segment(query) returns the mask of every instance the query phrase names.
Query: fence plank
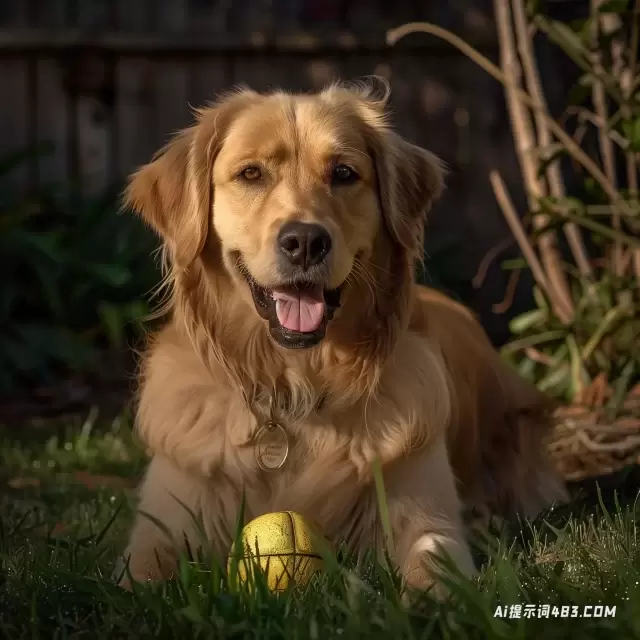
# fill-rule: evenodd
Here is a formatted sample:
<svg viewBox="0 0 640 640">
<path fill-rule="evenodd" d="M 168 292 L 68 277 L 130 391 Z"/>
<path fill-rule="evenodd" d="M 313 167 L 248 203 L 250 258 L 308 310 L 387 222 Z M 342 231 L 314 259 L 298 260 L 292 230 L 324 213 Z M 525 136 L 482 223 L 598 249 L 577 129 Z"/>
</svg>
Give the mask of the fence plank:
<svg viewBox="0 0 640 640">
<path fill-rule="evenodd" d="M 188 23 L 188 16 L 189 4 L 184 0 L 155 0 L 153 7 L 155 11 L 158 29 L 162 34 L 184 32 Z"/>
<path fill-rule="evenodd" d="M 208 59 L 194 62 L 191 66 L 190 71 L 190 84 L 188 94 L 188 99 L 189 105 L 193 108 L 202 107 L 207 103 L 215 100 L 220 93 L 230 88 L 231 80 L 228 68 L 227 60 L 222 57 L 212 59 Z"/>
<path fill-rule="evenodd" d="M 311 53 L 322 54 L 365 52 L 384 52 L 389 49 L 381 36 L 374 34 L 339 34 L 335 32 L 317 33 L 276 34 L 267 38 L 263 33 L 254 32 L 189 33 L 185 31 L 170 34 L 81 30 L 68 28 L 55 30 L 33 28 L 16 30 L 0 28 L 0 51 L 17 52 L 63 50 L 78 47 L 97 47 L 106 51 L 123 54 L 144 53 L 151 56 L 173 52 L 192 56 L 216 53 L 261 54 L 269 55 L 275 53 L 307 54 Z M 397 48 L 404 51 L 421 51 L 426 56 L 444 56 L 459 55 L 453 47 L 442 40 L 412 36 L 400 42 Z M 467 43 L 485 54 L 495 55 L 497 48 L 496 38 L 475 38 Z M 150 17 L 158 17 L 154 11 Z"/>
<path fill-rule="evenodd" d="M 153 153 L 157 148 L 155 137 L 154 120 L 155 109 L 154 98 L 154 64 L 146 58 L 122 58 L 119 63 L 116 74 L 116 112 L 118 148 L 117 173 L 121 178 L 137 167 L 149 161 Z"/>
<path fill-rule="evenodd" d="M 156 65 L 155 74 L 155 127 L 154 138 L 158 147 L 165 143 L 171 134 L 188 124 L 190 111 L 187 94 L 189 81 L 187 67 L 182 61 L 161 62 Z"/>
<path fill-rule="evenodd" d="M 33 26 L 43 27 L 49 29 L 58 29 L 69 25 L 70 9 L 68 0 L 31 0 L 30 24 Z"/>
<path fill-rule="evenodd" d="M 390 73 L 390 69 L 385 57 L 382 53 L 371 52 L 344 56 L 341 62 L 342 75 L 342 79 L 348 81 L 363 81 L 368 77 L 375 75 L 379 75 L 389 80 Z"/>
<path fill-rule="evenodd" d="M 499 171 L 508 187 L 518 209 L 523 211 L 526 204 L 521 186 L 522 180 L 515 153 L 501 85 L 482 73 L 473 73 L 474 63 L 468 60 L 459 60 L 459 73 L 464 80 L 459 102 L 468 111 L 468 123 L 466 137 L 468 149 L 468 164 L 464 167 L 468 189 L 476 196 L 467 200 L 465 214 L 469 220 L 470 232 L 479 242 L 469 249 L 475 263 L 479 263 L 488 247 L 492 247 L 509 235 L 508 227 L 498 209 L 488 178 L 488 171 L 495 169 Z M 490 225 L 485 224 L 488 217 L 494 222 Z"/>
<path fill-rule="evenodd" d="M 409 53 L 398 50 L 388 56 L 390 82 L 392 91 L 390 100 L 391 118 L 393 123 L 401 134 L 411 140 L 417 141 L 419 127 L 413 119 L 413 101 L 415 94 L 414 86 L 416 81 L 415 67 L 413 63 L 413 56 Z"/>
<path fill-rule="evenodd" d="M 78 118 L 76 135 L 81 174 L 92 173 L 91 181 L 100 184 L 108 180 L 114 143 L 116 147 L 115 170 L 120 175 L 146 159 L 170 134 L 190 121 L 189 103 L 197 107 L 231 84 L 244 82 L 259 90 L 281 87 L 293 90 L 318 90 L 337 78 L 351 79 L 377 72 L 391 77 L 398 124 L 406 136 L 443 153 L 450 161 L 459 141 L 452 133 L 451 113 L 425 117 L 424 104 L 448 99 L 437 81 L 425 76 L 437 70 L 450 75 L 449 66 L 438 63 L 426 69 L 427 51 L 443 45 L 435 40 L 417 36 L 396 52 L 385 51 L 378 34 L 372 35 L 373 16 L 379 13 L 389 23 L 419 17 L 415 10 L 405 16 L 400 6 L 386 7 L 382 1 L 355 0 L 344 10 L 334 1 L 325 22 L 334 26 L 324 34 L 306 35 L 285 30 L 284 19 L 295 4 L 294 26 L 305 19 L 316 30 L 320 19 L 307 8 L 287 0 L 259 3 L 246 16 L 232 0 L 102 0 L 87 2 L 63 0 L 15 0 L 12 9 L 29 7 L 39 26 L 78 26 L 82 29 L 27 31 L 0 30 L 0 50 L 24 51 L 42 46 L 67 50 L 75 44 L 103 47 L 118 60 L 116 91 L 115 132 L 109 107 L 96 92 L 81 90 L 73 99 Z M 38 85 L 41 95 L 37 109 L 39 136 L 49 131 L 59 137 L 65 126 L 65 111 L 49 106 L 63 99 L 62 74 L 50 61 L 38 68 Z M 66 175 L 63 149 L 55 152 L 63 167 L 55 170 L 51 158 L 40 163 L 42 175 Z M 271 6 L 271 21 L 276 28 L 273 34 L 264 33 L 266 7 Z M 336 28 L 338 12 L 348 29 L 361 35 L 348 37 Z M 227 27 L 235 14 L 238 30 L 232 34 Z M 67 21 L 71 6 L 78 15 Z M 414 55 L 418 48 L 422 51 L 422 62 Z M 320 2 L 312 11 L 321 11 Z M 20 116 L 29 119 L 23 109 Z M 55 129 L 53 121 L 62 121 Z"/>
<path fill-rule="evenodd" d="M 150 31 L 153 24 L 152 7 L 149 0 L 136 0 L 133 2 L 130 0 L 116 0 L 116 24 L 118 29 L 125 33 Z"/>
<path fill-rule="evenodd" d="M 338 56 L 330 56 L 314 57 L 307 59 L 304 70 L 305 76 L 304 81 L 305 85 L 302 89 L 313 91 L 320 91 L 331 83 L 338 80 L 343 79 L 343 73 Z"/>
<path fill-rule="evenodd" d="M 39 142 L 51 142 L 54 146 L 53 152 L 39 159 L 38 168 L 38 177 L 41 182 L 66 183 L 69 177 L 67 163 L 68 149 L 67 95 L 64 89 L 62 68 L 58 60 L 51 58 L 42 58 L 37 61 L 37 91 L 38 99 L 36 107 L 37 111 L 37 136 Z"/>
<path fill-rule="evenodd" d="M 28 5 L 22 0 L 6 0 L 0 3 L 0 25 L 8 27 L 24 27 L 28 25 Z"/>
<path fill-rule="evenodd" d="M 216 0 L 212 2 L 211 0 L 189 0 L 188 5 L 188 29 L 189 33 L 205 33 L 210 35 L 222 33 L 229 30 L 233 7 L 233 0 Z"/>
<path fill-rule="evenodd" d="M 110 168 L 111 164 L 111 147 L 112 141 L 110 115 L 105 106 L 96 96 L 89 95 L 78 98 L 77 109 L 78 145 L 78 160 L 80 169 L 81 185 L 82 192 L 87 195 L 98 194 L 108 186 L 111 178 Z"/>
<path fill-rule="evenodd" d="M 92 0 L 88 3 L 86 0 L 82 2 L 78 2 L 75 23 L 80 27 L 86 29 L 99 30 L 103 30 L 109 27 L 111 22 L 113 6 L 111 0 Z"/>
<path fill-rule="evenodd" d="M 188 101 L 189 73 L 186 60 L 178 56 L 173 56 L 169 59 L 157 61 L 155 73 L 156 127 L 155 136 L 157 147 L 161 146 L 174 132 L 183 127 L 189 122 L 190 114 Z M 158 29 L 164 34 L 180 32 L 185 29 L 188 17 L 186 4 L 180 0 L 162 0 L 158 5 Z"/>
<path fill-rule="evenodd" d="M 112 180 L 114 133 L 111 97 L 113 77 L 111 63 L 105 56 L 94 52 L 85 52 L 81 60 L 72 67 L 77 77 L 73 77 L 77 134 L 77 157 L 81 191 L 87 195 L 97 194 L 105 189 Z M 97 0 L 90 2 L 82 2 L 77 4 L 75 19 L 78 26 L 91 31 L 108 29 L 113 16 L 111 12 L 112 6 L 109 0 Z"/>
<path fill-rule="evenodd" d="M 0 78 L 2 78 L 2 91 L 3 95 L 0 101 L 0 140 L 2 140 L 2 155 L 25 151 L 30 141 L 29 124 L 28 65 L 27 60 L 19 59 L 0 59 Z M 29 163 L 21 162 L 18 166 L 14 167 L 10 174 L 2 177 L 21 191 L 26 188 L 29 176 Z"/>
<path fill-rule="evenodd" d="M 257 91 L 265 91 L 269 90 L 272 76 L 271 70 L 272 58 L 261 55 L 255 56 L 247 56 L 241 55 L 236 57 L 233 63 L 233 85 L 244 84 Z"/>
<path fill-rule="evenodd" d="M 283 88 L 294 89 L 301 81 L 297 66 L 301 64 L 299 56 L 261 54 L 252 56 L 240 55 L 236 57 L 233 66 L 233 84 L 245 84 L 254 90 L 266 92 Z M 306 56 L 301 58 L 303 65 Z"/>
</svg>

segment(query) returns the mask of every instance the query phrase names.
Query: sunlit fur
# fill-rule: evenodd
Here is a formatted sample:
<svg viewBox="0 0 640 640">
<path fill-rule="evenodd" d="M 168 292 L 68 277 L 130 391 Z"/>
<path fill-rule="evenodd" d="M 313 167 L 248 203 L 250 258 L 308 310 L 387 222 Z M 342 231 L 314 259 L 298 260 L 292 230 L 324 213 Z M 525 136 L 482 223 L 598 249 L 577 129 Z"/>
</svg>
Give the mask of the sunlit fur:
<svg viewBox="0 0 640 640">
<path fill-rule="evenodd" d="M 394 540 L 394 557 L 410 585 L 426 587 L 434 581 L 433 553 L 444 548 L 466 575 L 474 571 L 461 523 L 462 503 L 533 516 L 565 492 L 546 464 L 541 445 L 547 426 L 548 400 L 504 366 L 471 313 L 441 295 L 415 285 L 414 267 L 421 254 L 425 214 L 442 190 L 443 170 L 435 156 L 405 141 L 388 127 L 385 110 L 388 94 L 378 95 L 369 88 L 334 85 L 315 95 L 259 94 L 242 89 L 197 112 L 196 125 L 177 134 L 152 162 L 133 175 L 124 198 L 161 236 L 165 250 L 168 324 L 152 339 L 142 367 L 137 426 L 153 460 L 141 488 L 140 509 L 166 524 L 176 541 L 172 544 L 150 518 L 138 516 L 127 552 L 134 579 L 170 575 L 184 534 L 193 546 L 199 544 L 186 506 L 201 518 L 209 541 L 216 553 L 226 555 L 244 492 L 247 519 L 272 510 L 291 509 L 313 518 L 328 536 L 362 550 L 380 542 L 372 474 L 376 457 L 382 463 Z M 294 219 L 321 223 L 332 233 L 333 247 L 327 271 L 327 287 L 345 283 L 341 306 L 318 347 L 297 351 L 283 349 L 273 341 L 255 309 L 237 258 L 264 287 L 278 285 L 274 238 L 283 222 Z M 262 472 L 256 462 L 251 438 L 269 415 L 269 398 L 277 398 L 278 418 L 288 431 L 292 447 L 286 465 L 278 472 Z M 334 188 L 326 178 L 336 157 L 354 167 L 362 179 L 352 186 Z M 270 178 L 258 186 L 237 181 L 239 170 L 259 161 Z"/>
</svg>

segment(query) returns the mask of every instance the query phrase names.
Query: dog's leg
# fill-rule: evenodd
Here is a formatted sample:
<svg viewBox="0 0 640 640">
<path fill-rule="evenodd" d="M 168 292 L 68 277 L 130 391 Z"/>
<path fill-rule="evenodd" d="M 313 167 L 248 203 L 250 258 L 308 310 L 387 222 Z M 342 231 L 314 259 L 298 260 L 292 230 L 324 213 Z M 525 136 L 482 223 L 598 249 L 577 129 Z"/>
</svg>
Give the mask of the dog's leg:
<svg viewBox="0 0 640 640">
<path fill-rule="evenodd" d="M 225 543 L 228 536 L 229 522 L 233 528 L 233 515 L 226 513 L 225 504 L 229 505 L 232 501 L 225 501 L 222 494 L 198 479 L 184 472 L 163 457 L 153 457 L 140 489 L 138 511 L 124 558 L 134 582 L 172 578 L 177 567 L 178 555 L 188 547 L 195 553 L 207 543 L 216 554 L 226 553 L 227 549 Z M 121 578 L 121 586 L 129 587 L 127 573 Z M 207 539 L 203 541 L 203 533 Z"/>
<path fill-rule="evenodd" d="M 446 555 L 464 576 L 471 576 L 476 572 L 465 536 L 462 518 L 462 505 L 457 493 L 454 476 L 448 458 L 444 440 L 440 437 L 426 452 L 416 453 L 393 468 L 385 477 L 389 513 L 395 545 L 395 559 L 409 587 L 423 589 L 433 588 L 436 597 L 445 597 L 447 589 L 437 577 L 443 570 L 436 557 Z"/>
</svg>

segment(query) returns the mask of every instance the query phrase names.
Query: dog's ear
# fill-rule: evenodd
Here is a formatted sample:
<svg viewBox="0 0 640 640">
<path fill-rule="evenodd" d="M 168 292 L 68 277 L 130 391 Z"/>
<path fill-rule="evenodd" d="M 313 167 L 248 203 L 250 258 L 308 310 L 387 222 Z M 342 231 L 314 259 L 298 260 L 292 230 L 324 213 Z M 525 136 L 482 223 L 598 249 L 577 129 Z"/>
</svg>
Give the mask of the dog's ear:
<svg viewBox="0 0 640 640">
<path fill-rule="evenodd" d="M 176 265 L 186 267 L 195 259 L 202 249 L 208 231 L 208 219 L 211 213 L 211 178 L 209 158 L 197 144 L 199 127 L 195 125 L 176 134 L 170 142 L 154 156 L 152 161 L 135 172 L 131 177 L 124 196 L 125 204 L 140 214 L 143 218 L 158 234 L 168 248 Z"/>
<path fill-rule="evenodd" d="M 124 195 L 124 205 L 138 212 L 149 225 L 158 233 L 169 250 L 173 261 L 178 268 L 186 268 L 198 257 L 206 241 L 213 209 L 213 186 L 212 175 L 213 163 L 224 138 L 225 131 L 240 108 L 257 94 L 247 91 L 242 91 L 226 98 L 217 104 L 198 111 L 196 124 L 175 134 L 168 144 L 157 153 L 149 164 L 143 166 L 132 175 Z"/>
<path fill-rule="evenodd" d="M 442 194 L 444 183 L 444 172 L 442 164 L 434 154 L 410 143 L 394 132 L 388 130 L 374 137 L 373 151 L 377 177 L 379 198 L 383 219 L 393 239 L 409 252 L 416 253 L 415 258 L 421 258 L 425 217 L 432 204 Z"/>
<path fill-rule="evenodd" d="M 388 123 L 387 107 L 390 94 L 389 85 L 383 79 L 377 79 L 381 91 L 371 83 L 358 86 L 349 92 L 356 100 L 357 110 L 366 127 L 369 149 L 374 161 L 380 205 L 385 224 L 395 242 L 408 251 L 417 253 L 416 258 L 421 257 L 425 217 L 432 204 L 443 193 L 445 172 L 443 164 L 434 154 L 410 143 L 392 130 Z M 333 88 L 334 93 L 341 90 Z"/>
</svg>

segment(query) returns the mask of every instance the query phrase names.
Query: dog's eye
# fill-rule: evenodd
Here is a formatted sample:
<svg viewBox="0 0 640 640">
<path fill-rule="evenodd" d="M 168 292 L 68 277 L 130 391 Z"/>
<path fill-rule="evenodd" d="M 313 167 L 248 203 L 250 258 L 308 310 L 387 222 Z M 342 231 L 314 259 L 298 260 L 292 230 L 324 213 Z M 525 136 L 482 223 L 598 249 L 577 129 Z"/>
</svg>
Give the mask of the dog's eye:
<svg viewBox="0 0 640 640">
<path fill-rule="evenodd" d="M 262 174 L 261 170 L 257 167 L 253 166 L 250 166 L 245 168 L 245 169 L 241 171 L 240 176 L 244 179 L 248 181 L 255 181 L 261 178 Z"/>
<path fill-rule="evenodd" d="M 359 177 L 357 173 L 352 169 L 346 165 L 342 164 L 339 164 L 334 167 L 332 174 L 332 183 L 337 184 L 343 185 L 348 184 L 352 184 L 357 181 Z"/>
</svg>

